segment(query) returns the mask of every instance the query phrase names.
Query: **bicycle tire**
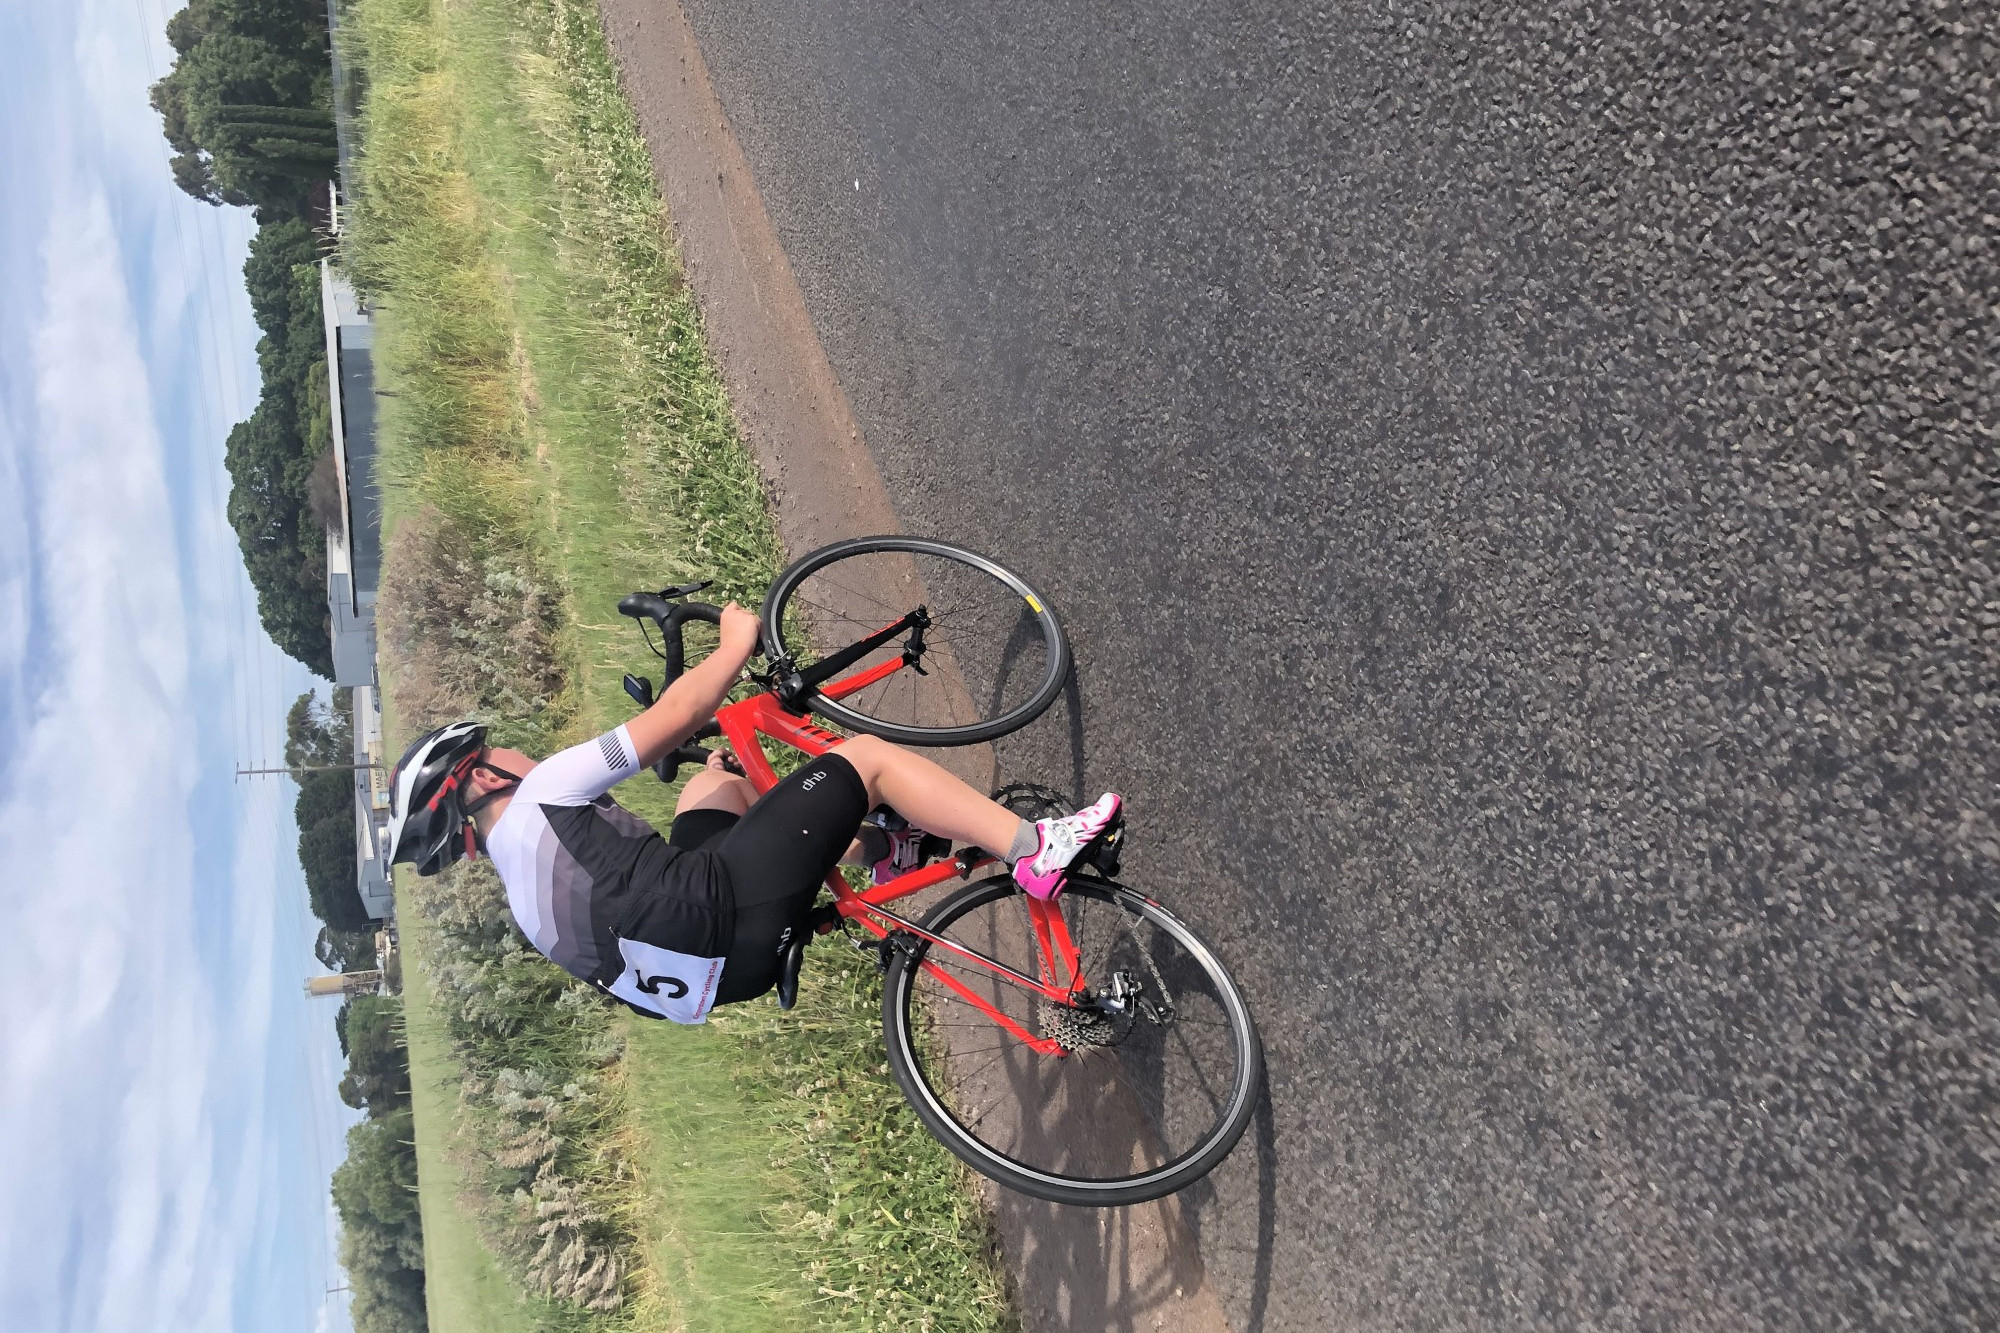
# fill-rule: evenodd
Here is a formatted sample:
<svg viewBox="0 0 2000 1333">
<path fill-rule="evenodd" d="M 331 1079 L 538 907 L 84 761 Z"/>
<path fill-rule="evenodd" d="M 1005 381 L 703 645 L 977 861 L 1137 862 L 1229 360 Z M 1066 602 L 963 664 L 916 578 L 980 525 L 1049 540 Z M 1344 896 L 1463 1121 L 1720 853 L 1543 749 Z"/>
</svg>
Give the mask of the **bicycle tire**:
<svg viewBox="0 0 2000 1333">
<path fill-rule="evenodd" d="M 971 635 L 955 640 L 943 627 L 931 631 L 950 646 L 952 670 L 923 688 L 936 697 L 939 722 L 916 720 L 932 705 L 912 701 L 909 716 L 880 716 L 885 708 L 868 702 L 868 691 L 839 702 L 816 692 L 805 701 L 811 710 L 837 725 L 908 745 L 943 747 L 990 741 L 1027 725 L 1052 705 L 1066 682 L 1073 661 L 1067 635 L 1047 600 L 1027 581 L 990 558 L 948 543 L 922 538 L 889 535 L 846 540 L 815 550 L 786 568 L 768 590 L 760 612 L 766 644 L 804 664 L 816 651 L 805 626 L 816 619 L 824 623 L 819 637 L 834 640 L 820 645 L 830 652 L 844 646 L 837 640 L 869 632 L 879 624 L 844 608 L 833 611 L 807 594 L 829 585 L 850 593 L 834 581 L 834 566 L 861 576 L 877 571 L 859 563 L 871 557 L 903 557 L 935 582 L 941 577 L 989 580 L 1007 593 L 1001 615 L 1012 612 L 1017 637 L 1022 625 L 1032 625 L 1040 647 L 1028 647 L 1035 657 L 1032 686 L 991 716 L 970 717 L 980 706 L 973 699 L 989 682 L 970 678 L 985 665 L 968 660 L 984 651 Z M 858 595 L 871 614 L 893 619 L 912 608 L 865 592 Z M 995 676 L 1003 688 L 1008 682 L 1016 638 L 1006 639 Z M 910 597 L 925 598 L 935 594 L 919 576 Z M 939 610 L 940 625 L 955 611 Z"/>
<path fill-rule="evenodd" d="M 883 1022 L 890 1067 L 904 1095 L 927 1130 L 969 1167 L 1009 1188 L 1043 1201 L 1094 1207 L 1121 1206 L 1163 1197 L 1202 1179 L 1234 1149 L 1253 1117 L 1263 1081 L 1263 1055 L 1255 1024 L 1240 989 L 1213 950 L 1157 903 L 1122 885 L 1094 876 L 1079 875 L 1070 882 L 1060 902 L 1107 901 L 1172 935 L 1213 982 L 1227 1013 L 1236 1066 L 1211 1124 L 1189 1146 L 1155 1165 L 1122 1175 L 1074 1175 L 1046 1164 L 1029 1162 L 986 1139 L 1007 1134 L 1005 1125 L 980 1128 L 1006 1097 L 995 1098 L 967 1124 L 951 1105 L 955 1094 L 937 1084 L 981 1057 L 961 1051 L 924 1053 L 941 1040 L 927 1033 L 917 997 L 924 962 L 934 948 L 921 938 L 894 952 L 884 984 Z M 1021 894 L 1010 876 L 997 876 L 966 887 L 938 903 L 919 924 L 928 933 L 949 938 L 952 927 L 978 910 Z M 1160 1128 L 1145 1121 L 1154 1112 L 1144 1096 L 1131 1100 L 1125 1087 L 1107 1097 L 1101 1064 L 1086 1078 L 1093 1108 L 1119 1104 L 1138 1115 L 1110 1116 L 1111 1161 Z M 1000 1049 L 1021 1054 L 1014 1070 L 994 1076 L 1018 1086 L 1029 1061 L 1043 1061 L 1042 1071 L 1052 1070 L 1057 1058 L 1040 1056 L 987 1020 L 987 1027 L 1016 1045 Z M 1026 1107 L 1022 1142 L 1047 1125 Z M 1198 1099 L 1209 1090 L 1198 1080 L 1173 1094 Z M 1101 1124 L 1070 1125 L 1077 1139 L 1097 1133 Z M 981 1040 L 976 1022 L 967 1025 L 973 1043 Z M 989 985 L 1009 986 L 982 971 Z M 1024 987 L 1012 986 L 1017 997 L 1031 994 Z M 1081 1052 L 1071 1052 L 1062 1061 L 1079 1061 Z M 1121 1084 L 1131 1072 L 1120 1065 Z"/>
</svg>

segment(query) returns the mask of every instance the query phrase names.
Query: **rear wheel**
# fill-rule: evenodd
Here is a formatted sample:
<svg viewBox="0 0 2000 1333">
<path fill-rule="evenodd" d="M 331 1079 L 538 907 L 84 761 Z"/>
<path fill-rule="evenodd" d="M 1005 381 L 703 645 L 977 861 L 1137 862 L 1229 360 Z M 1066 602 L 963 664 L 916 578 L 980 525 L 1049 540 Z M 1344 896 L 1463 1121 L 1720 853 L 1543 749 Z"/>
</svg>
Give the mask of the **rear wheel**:
<svg viewBox="0 0 2000 1333">
<path fill-rule="evenodd" d="M 1086 989 L 1075 1003 L 1062 1003 L 920 939 L 894 955 L 884 986 L 884 1024 L 891 1069 L 920 1119 L 957 1157 L 1009 1188 L 1047 1201 L 1089 1206 L 1127 1205 L 1176 1192 L 1207 1174 L 1237 1143 L 1252 1117 L 1262 1078 L 1262 1051 L 1247 1005 L 1221 961 L 1191 930 L 1150 899 L 1108 880 L 1079 875 L 1057 900 L 1077 948 Z M 942 901 L 921 923 L 923 930 L 1032 976 L 1041 971 L 1026 899 L 1010 877 L 999 876 L 968 887 Z M 953 980 L 1031 1035 L 1060 1042 L 1061 1055 L 1041 1055 L 952 987 Z"/>
<path fill-rule="evenodd" d="M 766 641 L 803 670 L 917 612 L 928 623 L 899 633 L 839 671 L 823 688 L 836 691 L 839 683 L 912 654 L 917 660 L 838 700 L 816 692 L 805 701 L 813 711 L 840 725 L 905 744 L 946 747 L 990 740 L 1022 727 L 1046 710 L 1061 690 L 1072 663 L 1067 638 L 1048 602 L 1028 582 L 991 559 L 949 544 L 922 538 L 883 536 L 844 541 L 812 552 L 787 568 L 770 588 L 761 611 Z"/>
</svg>

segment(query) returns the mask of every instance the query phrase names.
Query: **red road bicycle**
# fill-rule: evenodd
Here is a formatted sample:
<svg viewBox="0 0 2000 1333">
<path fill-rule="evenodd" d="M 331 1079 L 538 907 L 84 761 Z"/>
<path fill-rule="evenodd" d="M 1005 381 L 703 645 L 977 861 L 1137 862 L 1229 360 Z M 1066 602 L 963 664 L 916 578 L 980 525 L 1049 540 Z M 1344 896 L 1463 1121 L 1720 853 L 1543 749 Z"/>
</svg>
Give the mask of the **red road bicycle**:
<svg viewBox="0 0 2000 1333">
<path fill-rule="evenodd" d="M 1155 900 L 1120 883 L 1121 825 L 1050 904 L 1027 897 L 992 854 L 972 846 L 863 892 L 833 873 L 819 921 L 876 954 L 884 970 L 883 1025 L 891 1070 L 922 1123 L 965 1163 L 1006 1186 L 1047 1201 L 1096 1206 L 1131 1204 L 1175 1192 L 1205 1175 L 1233 1149 L 1253 1115 L 1264 1069 L 1259 1038 L 1240 989 L 1213 950 Z M 761 606 L 765 671 L 751 673 L 759 691 L 720 709 L 715 720 L 655 770 L 670 781 L 681 763 L 706 761 L 699 740 L 725 737 L 760 793 L 778 782 L 765 740 L 816 756 L 842 739 L 814 718 L 909 745 L 946 746 L 983 742 L 1023 727 L 1048 708 L 1072 666 L 1067 637 L 1045 597 L 995 561 L 938 541 L 890 535 L 840 542 L 809 554 L 782 572 Z M 698 583 L 625 597 L 619 611 L 661 629 L 666 684 L 686 668 L 686 628 L 720 621 L 717 606 L 683 600 L 709 585 Z M 1028 818 L 1049 814 L 1061 798 L 1020 783 L 995 795 Z M 778 997 L 785 1008 L 794 1002 L 805 937 L 788 950 Z M 964 879 L 915 920 L 891 905 Z M 643 708 L 655 697 L 650 680 L 628 674 L 625 688 Z"/>
</svg>

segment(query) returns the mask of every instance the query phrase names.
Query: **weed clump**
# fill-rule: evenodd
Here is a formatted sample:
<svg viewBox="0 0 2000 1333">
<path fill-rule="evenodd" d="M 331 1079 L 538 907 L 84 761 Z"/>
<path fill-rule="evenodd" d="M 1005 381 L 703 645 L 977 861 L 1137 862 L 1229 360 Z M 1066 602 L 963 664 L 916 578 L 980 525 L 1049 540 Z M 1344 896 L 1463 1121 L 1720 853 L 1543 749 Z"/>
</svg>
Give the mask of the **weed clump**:
<svg viewBox="0 0 2000 1333">
<path fill-rule="evenodd" d="M 422 731 L 464 716 L 509 719 L 515 730 L 547 735 L 567 679 L 561 646 L 565 615 L 561 597 L 527 549 L 500 550 L 492 538 L 482 540 L 428 504 L 397 527 L 386 544 L 378 606 L 378 640 L 396 689 L 396 707 L 407 724 Z"/>
<path fill-rule="evenodd" d="M 478 1168 L 488 1235 L 538 1294 L 598 1312 L 621 1306 L 633 1235 L 624 1219 L 622 1201 L 633 1174 L 616 1130 L 624 1099 L 614 1067 L 625 1049 L 603 1001 L 530 949 L 510 923 L 503 887 L 486 861 L 464 862 L 416 888 L 411 897 L 440 941 L 430 964 L 430 980 L 452 1053 L 466 1076 L 459 1090 L 460 1133 L 481 1146 Z"/>
</svg>

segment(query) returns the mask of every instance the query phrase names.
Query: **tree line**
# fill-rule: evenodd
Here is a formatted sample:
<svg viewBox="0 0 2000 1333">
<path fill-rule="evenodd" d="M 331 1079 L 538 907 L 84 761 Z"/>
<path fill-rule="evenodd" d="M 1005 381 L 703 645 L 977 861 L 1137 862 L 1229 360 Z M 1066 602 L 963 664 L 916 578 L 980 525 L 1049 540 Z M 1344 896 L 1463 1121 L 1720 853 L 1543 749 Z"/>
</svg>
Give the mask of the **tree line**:
<svg viewBox="0 0 2000 1333">
<path fill-rule="evenodd" d="M 334 465 L 319 270 L 338 155 L 332 104 L 331 64 L 323 0 L 191 0 L 166 25 L 174 66 L 150 91 L 170 146 L 172 175 L 179 188 L 205 203 L 253 208 L 258 225 L 243 272 L 260 339 L 257 350 L 262 386 L 258 406 L 227 438 L 225 460 L 233 484 L 228 509 L 267 632 L 279 647 L 325 679 L 333 676 L 326 594 L 326 532 L 340 521 L 340 494 Z M 335 1023 L 349 1068 L 339 1088 L 343 1101 L 367 1114 L 348 1134 L 348 1156 L 332 1177 L 331 1190 L 342 1224 L 340 1256 L 354 1294 L 350 1315 L 357 1333 L 422 1333 L 427 1327 L 408 1063 L 398 999 L 358 995 L 345 1003 Z M 376 965 L 373 928 L 357 889 L 353 774 L 303 774 L 295 810 L 311 909 L 323 924 L 315 952 L 328 968 L 342 972 Z M 344 689 L 324 704 L 311 692 L 296 701 L 287 718 L 285 761 L 291 767 L 351 762 L 351 699 Z"/>
<path fill-rule="evenodd" d="M 408 1060 L 399 998 L 366 994 L 347 999 L 336 1018 L 336 1031 L 349 1064 L 338 1091 L 343 1101 L 369 1117 L 348 1132 L 348 1156 L 332 1176 L 332 1195 L 342 1221 L 340 1257 L 354 1295 L 350 1314 L 357 1333 L 419 1333 L 426 1328 L 423 1257 Z M 355 848 L 355 777 L 351 770 L 301 773 L 295 811 L 311 909 L 322 923 L 316 950 L 320 962 L 335 972 L 377 967 L 373 925 L 357 892 Z M 328 700 L 308 691 L 288 711 L 284 760 L 292 768 L 349 763 L 353 753 L 351 690 L 337 689 Z"/>
<path fill-rule="evenodd" d="M 328 37 L 323 0 L 193 0 L 166 24 L 176 61 L 150 93 L 171 147 L 173 179 L 185 192 L 210 204 L 252 207 L 260 224 L 243 271 L 260 337 L 261 399 L 251 416 L 231 430 L 225 455 L 233 486 L 228 509 L 267 631 L 280 648 L 320 675 L 332 677 L 326 590 L 325 530 L 339 520 L 339 495 L 333 461 L 318 269 L 322 240 L 314 219 L 324 220 L 337 161 Z"/>
<path fill-rule="evenodd" d="M 375 967 L 372 921 L 358 893 L 356 849 L 356 781 L 353 771 L 300 772 L 295 812 L 299 835 L 299 859 L 305 874 L 311 911 L 323 923 L 316 952 L 322 964 L 337 972 Z M 352 763 L 353 741 L 351 690 L 337 688 L 329 701 L 310 691 L 299 696 L 287 714 L 284 763 L 293 769 Z"/>
<path fill-rule="evenodd" d="M 175 151 L 171 165 L 175 181 L 186 193 L 210 203 L 256 207 L 262 220 L 304 215 L 313 185 L 331 178 L 337 159 L 324 5 L 318 0 L 193 0 L 167 22 L 166 35 L 177 56 L 173 69 L 151 89 L 152 106 L 162 115 L 166 137 Z"/>
<path fill-rule="evenodd" d="M 367 1113 L 367 1119 L 349 1129 L 347 1158 L 332 1174 L 332 1196 L 341 1220 L 340 1256 L 353 1294 L 350 1316 L 356 1333 L 423 1333 L 427 1328 L 423 1242 L 419 1210 L 408 1058 L 401 1001 L 392 996 L 362 995 L 347 1000 L 335 1023 L 349 1068 L 339 1088 L 343 1102 Z"/>
</svg>

